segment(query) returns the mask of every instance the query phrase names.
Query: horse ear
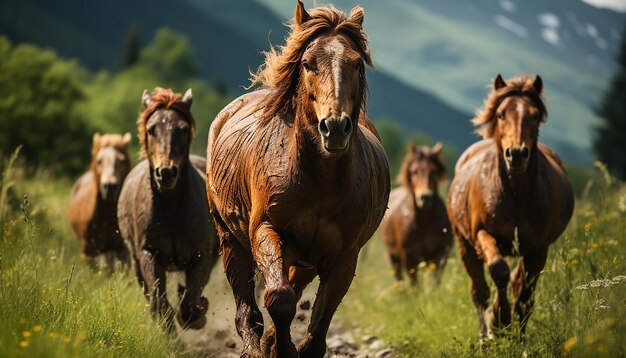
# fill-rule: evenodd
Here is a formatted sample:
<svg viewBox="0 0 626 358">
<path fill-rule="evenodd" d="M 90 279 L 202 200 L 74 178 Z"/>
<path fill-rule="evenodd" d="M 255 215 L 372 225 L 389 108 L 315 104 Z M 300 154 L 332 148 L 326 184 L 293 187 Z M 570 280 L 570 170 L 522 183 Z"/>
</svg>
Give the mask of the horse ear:
<svg viewBox="0 0 626 358">
<path fill-rule="evenodd" d="M 181 102 L 184 103 L 189 109 L 191 106 L 193 101 L 193 97 L 192 90 L 190 87 L 185 93 L 182 98 Z"/>
<path fill-rule="evenodd" d="M 443 146 L 442 142 L 437 142 L 431 149 L 431 154 L 436 155 L 440 155 Z"/>
<path fill-rule="evenodd" d="M 355 6 L 351 11 L 348 19 L 347 20 L 351 22 L 356 23 L 360 26 L 362 26 L 364 19 L 364 9 L 360 6 Z"/>
<path fill-rule="evenodd" d="M 145 88 L 142 94 L 142 103 L 144 107 L 144 108 L 148 108 L 152 103 L 152 98 L 150 92 L 146 89 Z"/>
<path fill-rule="evenodd" d="M 132 139 L 132 137 L 130 133 L 128 132 L 126 132 L 122 138 L 125 145 L 128 146 L 130 143 Z"/>
<path fill-rule="evenodd" d="M 543 87 L 543 82 L 542 78 L 538 75 L 536 75 L 536 77 L 533 83 L 533 86 L 536 92 L 540 94 L 541 94 Z"/>
<path fill-rule="evenodd" d="M 413 142 L 409 142 L 407 148 L 407 153 L 411 154 L 415 154 L 417 151 L 415 144 Z"/>
<path fill-rule="evenodd" d="M 497 90 L 501 88 L 506 87 L 506 82 L 505 82 L 500 74 L 498 74 L 496 78 L 494 80 L 494 90 Z"/>
<path fill-rule="evenodd" d="M 298 0 L 297 5 L 295 12 L 294 17 L 295 24 L 299 27 L 300 26 L 311 19 L 311 17 L 306 10 L 302 1 Z"/>
<path fill-rule="evenodd" d="M 102 135 L 98 132 L 95 132 L 93 136 L 93 146 L 96 147 L 99 143 L 101 136 Z"/>
</svg>

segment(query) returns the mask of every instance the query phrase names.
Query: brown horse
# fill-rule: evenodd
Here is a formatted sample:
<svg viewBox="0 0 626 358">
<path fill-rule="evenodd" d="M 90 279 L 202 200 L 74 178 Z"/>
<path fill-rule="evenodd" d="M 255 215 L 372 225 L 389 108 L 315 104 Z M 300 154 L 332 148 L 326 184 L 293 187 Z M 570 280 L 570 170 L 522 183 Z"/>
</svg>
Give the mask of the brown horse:
<svg viewBox="0 0 626 358">
<path fill-rule="evenodd" d="M 307 13 L 302 2 L 298 2 L 291 30 L 284 46 L 266 53 L 266 60 L 252 80 L 254 84 L 261 84 L 264 88 L 236 99 L 217 116 L 210 129 L 208 151 L 207 192 L 220 239 L 225 270 L 237 304 L 236 325 L 243 342 L 243 356 L 262 357 L 260 341 L 263 331 L 262 315 L 255 301 L 254 279 L 255 265 L 260 271 L 265 283 L 264 302 L 274 325 L 263 339 L 263 349 L 273 357 L 322 357 L 326 350 L 325 338 L 334 313 L 350 285 L 355 272 L 359 251 L 376 230 L 385 211 L 390 185 L 387 160 L 376 131 L 364 112 L 366 88 L 365 65 L 372 65 L 362 27 L 364 12 L 360 7 L 353 8 L 349 16 L 332 7 L 318 7 Z M 303 290 L 319 274 L 320 282 L 307 334 L 296 348 L 291 340 L 290 325 Z"/>
<path fill-rule="evenodd" d="M 389 207 L 380 227 L 381 236 L 388 249 L 396 280 L 402 280 L 402 270 L 405 270 L 413 285 L 417 283 L 417 269 L 420 263 L 435 264 L 435 276 L 438 282 L 453 243 L 451 231 L 445 204 L 438 193 L 438 185 L 445 177 L 446 170 L 440 157 L 442 146 L 439 142 L 433 148 L 426 147 L 416 148 L 414 144 L 410 143 L 397 179 L 401 186 L 391 191 L 389 202 Z"/>
<path fill-rule="evenodd" d="M 204 174 L 206 163 L 203 158 L 189 154 L 195 123 L 191 113 L 192 93 L 189 89 L 183 97 L 168 90 L 158 88 L 151 94 L 144 90 L 142 98 L 145 109 L 138 119 L 139 138 L 142 150 L 147 159 L 138 164 L 130 173 L 122 189 L 118 206 L 118 215 L 121 233 L 130 252 L 134 268 L 139 282 L 143 287 L 153 313 L 158 313 L 165 318 L 168 328 L 173 329 L 173 312 L 166 295 L 166 271 L 182 271 L 185 275 L 185 286 L 178 285 L 181 304 L 178 321 L 184 328 L 200 329 L 205 325 L 208 300 L 202 296 L 202 292 L 209 279 L 210 272 L 215 263 L 218 252 L 215 229 L 211 222 L 207 203 Z"/>
<path fill-rule="evenodd" d="M 549 247 L 565 229 L 573 213 L 574 198 L 565 168 L 557 155 L 545 145 L 538 143 L 539 125 L 546 120 L 547 113 L 541 94 L 543 86 L 541 78 L 516 77 L 507 83 L 498 75 L 495 80 L 493 90 L 486 100 L 484 110 L 479 112 L 473 122 L 484 139 L 469 147 L 458 160 L 455 170 L 456 174 L 450 188 L 448 203 L 448 212 L 465 267 L 472 281 L 472 297 L 478 312 L 481 337 L 493 338 L 492 327 L 506 327 L 512 319 L 507 294 L 507 283 L 511 280 L 514 308 L 520 322 L 520 335 L 523 335 L 534 304 L 533 294 L 540 273 L 546 262 Z M 483 261 L 487 264 L 488 270 L 498 289 L 491 309 L 487 309 L 490 294 L 483 272 Z M 522 256 L 515 270 L 509 275 L 509 267 L 503 256 Z"/>
<path fill-rule="evenodd" d="M 75 183 L 71 193 L 68 213 L 70 224 L 80 240 L 83 255 L 87 258 L 91 268 L 95 269 L 95 258 L 101 254 L 104 254 L 110 270 L 112 270 L 116 258 L 123 263 L 128 263 L 128 252 L 119 233 L 116 210 L 120 188 L 131 168 L 128 146 L 131 140 L 131 136 L 129 132 L 123 136 L 115 134 L 107 134 L 101 135 L 97 132 L 93 137 L 92 156 L 90 170 L 82 175 Z"/>
</svg>

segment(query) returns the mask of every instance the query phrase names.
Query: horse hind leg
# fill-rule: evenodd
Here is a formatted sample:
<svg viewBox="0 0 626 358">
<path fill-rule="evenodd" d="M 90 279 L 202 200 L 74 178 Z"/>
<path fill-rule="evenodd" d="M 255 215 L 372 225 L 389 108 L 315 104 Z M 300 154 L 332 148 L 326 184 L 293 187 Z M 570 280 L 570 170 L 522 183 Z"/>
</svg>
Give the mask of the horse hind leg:
<svg viewBox="0 0 626 358">
<path fill-rule="evenodd" d="M 392 270 L 394 277 L 398 282 L 403 280 L 402 269 L 401 262 L 400 258 L 396 255 L 392 254 L 390 254 L 390 261 L 392 266 Z"/>
<path fill-rule="evenodd" d="M 260 346 L 260 340 L 263 333 L 263 317 L 256 303 L 255 296 L 254 279 L 255 273 L 254 262 L 251 255 L 232 234 L 224 229 L 219 229 L 223 263 L 226 276 L 232 289 L 236 304 L 236 309 L 235 324 L 238 335 L 242 338 L 243 344 L 243 349 L 241 357 L 262 357 Z"/>
<path fill-rule="evenodd" d="M 291 258 L 286 253 L 282 246 L 280 237 L 268 223 L 262 223 L 256 231 L 253 243 L 253 254 L 258 267 L 263 275 L 265 285 L 264 298 L 264 304 L 272 319 L 275 330 L 275 342 L 272 346 L 270 352 L 270 358 L 279 358 L 299 357 L 295 347 L 291 340 L 290 326 L 296 312 L 296 295 L 288 279 L 288 269 L 291 265 Z"/>
<path fill-rule="evenodd" d="M 503 328 L 507 326 L 511 323 L 511 310 L 507 295 L 507 289 L 510 276 L 510 270 L 508 265 L 500 253 L 496 243 L 496 239 L 484 230 L 478 232 L 477 238 L 487 262 L 489 272 L 497 288 L 497 292 L 493 303 L 491 312 L 488 312 L 488 320 L 491 326 L 497 328 Z"/>
<path fill-rule="evenodd" d="M 472 281 L 472 287 L 471 291 L 472 295 L 472 299 L 477 311 L 479 322 L 479 335 L 481 342 L 484 337 L 493 338 L 491 330 L 485 319 L 485 314 L 487 310 L 488 300 L 490 295 L 489 288 L 485 280 L 483 263 L 477 255 L 474 249 L 466 239 L 460 237 L 458 238 L 460 254 L 466 270 Z"/>
<path fill-rule="evenodd" d="M 520 337 L 524 336 L 527 324 L 534 305 L 534 292 L 539 276 L 545 265 L 547 258 L 547 248 L 543 248 L 533 252 L 527 253 L 520 262 L 514 273 L 515 283 L 512 284 L 514 297 L 514 305 L 516 314 L 520 322 Z"/>
</svg>

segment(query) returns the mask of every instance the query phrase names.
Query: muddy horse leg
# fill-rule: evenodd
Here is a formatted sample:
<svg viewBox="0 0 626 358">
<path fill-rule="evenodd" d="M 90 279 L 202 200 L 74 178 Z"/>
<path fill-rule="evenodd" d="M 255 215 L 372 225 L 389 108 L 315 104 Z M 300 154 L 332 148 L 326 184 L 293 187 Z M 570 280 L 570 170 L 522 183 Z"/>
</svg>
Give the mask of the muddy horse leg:
<svg viewBox="0 0 626 358">
<path fill-rule="evenodd" d="M 305 336 L 302 341 L 298 344 L 298 350 L 300 354 L 300 358 L 313 358 L 323 357 L 326 351 L 326 337 L 331 321 L 336 310 L 349 288 L 355 273 L 358 256 L 358 252 L 338 258 L 332 268 L 320 273 L 320 281 L 310 323 Z"/>
<path fill-rule="evenodd" d="M 289 272 L 289 281 L 294 291 L 296 298 L 296 303 L 301 299 L 303 291 L 310 282 L 314 279 L 317 274 L 316 270 L 312 268 L 291 266 Z M 274 343 L 276 334 L 274 326 L 272 325 L 265 334 L 262 340 L 262 350 L 265 356 L 269 356 L 271 347 Z"/>
<path fill-rule="evenodd" d="M 409 278 L 411 286 L 416 286 L 417 284 L 417 273 L 419 261 L 416 256 L 410 253 L 406 252 L 405 253 L 405 260 L 404 258 L 405 269 Z"/>
<path fill-rule="evenodd" d="M 520 262 L 512 275 L 512 284 L 514 299 L 514 305 L 516 314 L 520 322 L 520 336 L 524 336 L 527 323 L 532 311 L 534 304 L 534 291 L 541 271 L 544 267 L 547 259 L 547 248 L 542 248 L 531 252 L 527 253 Z"/>
<path fill-rule="evenodd" d="M 166 276 L 164 268 L 156 263 L 154 256 L 149 252 L 144 250 L 139 253 L 138 261 L 144 283 L 144 293 L 149 301 L 152 314 L 159 314 L 164 320 L 167 329 L 171 332 L 175 329 L 173 322 L 173 311 L 167 299 L 166 288 Z"/>
<path fill-rule="evenodd" d="M 180 311 L 177 317 L 179 323 L 183 328 L 200 329 L 206 324 L 206 313 L 208 309 L 208 299 L 202 296 L 202 292 L 210 277 L 210 259 L 206 256 L 202 256 L 193 262 L 188 264 L 185 270 L 185 287 L 180 306 Z"/>
<path fill-rule="evenodd" d="M 282 358 L 297 357 L 297 352 L 290 336 L 290 326 L 296 311 L 296 298 L 295 293 L 288 280 L 288 270 L 290 266 L 289 258 L 285 256 L 281 243 L 281 239 L 269 223 L 262 223 L 256 231 L 252 250 L 257 266 L 263 275 L 265 287 L 264 294 L 264 305 L 272 319 L 275 332 L 275 343 L 271 346 L 270 357 L 275 358 Z"/>
<path fill-rule="evenodd" d="M 397 255 L 391 254 L 390 259 L 394 276 L 397 281 L 402 281 L 403 279 L 402 271 L 401 262 L 400 258 Z"/>
<path fill-rule="evenodd" d="M 479 335 L 481 340 L 486 336 L 491 336 L 490 330 L 485 320 L 485 313 L 487 309 L 488 301 L 490 293 L 484 275 L 483 263 L 477 255 L 473 247 L 468 242 L 466 239 L 459 237 L 458 240 L 460 253 L 466 270 L 472 281 L 472 299 L 477 311 L 479 322 Z"/>
<path fill-rule="evenodd" d="M 218 229 L 220 237 L 223 264 L 227 278 L 232 289 L 236 304 L 236 310 L 235 323 L 237 331 L 243 342 L 243 349 L 241 357 L 262 357 L 260 346 L 260 340 L 263 333 L 263 318 L 255 299 L 254 279 L 255 271 L 254 264 L 251 253 L 241 245 L 241 243 L 231 234 L 223 229 Z"/>
<path fill-rule="evenodd" d="M 510 270 L 508 265 L 501 255 L 496 244 L 496 239 L 485 230 L 480 230 L 477 235 L 477 238 L 485 258 L 489 272 L 496 286 L 497 292 L 492 307 L 490 317 L 488 317 L 491 327 L 503 328 L 509 325 L 511 321 L 511 310 L 507 295 L 507 288 L 510 276 Z"/>
</svg>

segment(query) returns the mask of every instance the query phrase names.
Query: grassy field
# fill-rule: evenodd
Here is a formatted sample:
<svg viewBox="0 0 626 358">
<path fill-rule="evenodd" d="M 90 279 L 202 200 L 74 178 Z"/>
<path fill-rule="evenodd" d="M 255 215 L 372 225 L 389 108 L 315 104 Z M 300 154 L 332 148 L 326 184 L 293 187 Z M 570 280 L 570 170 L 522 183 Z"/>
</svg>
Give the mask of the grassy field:
<svg viewBox="0 0 626 358">
<path fill-rule="evenodd" d="M 363 333 L 376 335 L 395 348 L 400 357 L 431 356 L 522 356 L 588 355 L 611 356 L 623 355 L 626 349 L 626 340 L 622 337 L 626 327 L 626 276 L 626 233 L 626 188 L 610 182 L 609 176 L 600 176 L 594 181 L 595 197 L 578 203 L 575 216 L 565 234 L 551 249 L 549 262 L 538 286 L 536 309 L 529 325 L 527 342 L 521 343 L 512 338 L 498 339 L 483 350 L 476 345 L 477 323 L 469 292 L 469 281 L 455 251 L 444 276 L 442 285 L 434 290 L 428 287 L 428 274 L 421 274 L 419 287 L 415 289 L 393 283 L 388 262 L 380 241 L 375 237 L 363 253 L 357 277 L 337 316 L 346 328 L 359 327 Z M 91 272 L 80 258 L 78 242 L 68 226 L 65 212 L 71 182 L 64 179 L 51 179 L 47 172 L 28 172 L 20 165 L 9 166 L 7 157 L 0 166 L 0 313 L 0 357 L 43 357 L 56 356 L 109 357 L 145 356 L 156 357 L 193 355 L 181 342 L 179 336 L 167 336 L 150 316 L 146 303 L 134 278 L 125 272 L 110 276 Z"/>
<path fill-rule="evenodd" d="M 345 322 L 362 328 L 366 334 L 378 336 L 395 347 L 399 357 L 468 356 L 519 357 L 524 356 L 623 356 L 626 351 L 626 255 L 626 186 L 619 186 L 607 175 L 595 177 L 593 198 L 579 201 L 573 218 L 563 236 L 551 247 L 548 262 L 538 284 L 535 309 L 530 321 L 525 342 L 517 340 L 517 326 L 505 333 L 505 338 L 498 339 L 482 347 L 477 346 L 478 322 L 470 294 L 470 282 L 455 247 L 439 288 L 430 287 L 428 268 L 420 270 L 420 281 L 415 289 L 403 284 L 394 284 L 385 249 L 377 237 L 371 241 L 360 261 L 357 276 L 340 310 L 340 316 Z"/>
</svg>

